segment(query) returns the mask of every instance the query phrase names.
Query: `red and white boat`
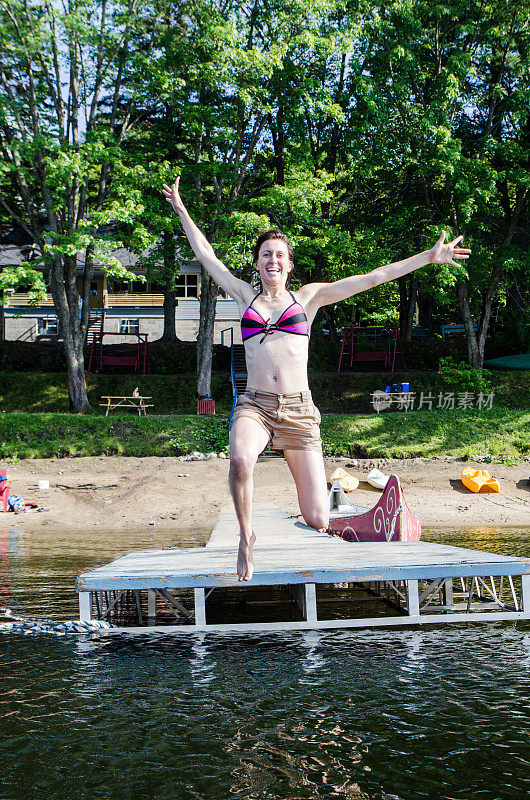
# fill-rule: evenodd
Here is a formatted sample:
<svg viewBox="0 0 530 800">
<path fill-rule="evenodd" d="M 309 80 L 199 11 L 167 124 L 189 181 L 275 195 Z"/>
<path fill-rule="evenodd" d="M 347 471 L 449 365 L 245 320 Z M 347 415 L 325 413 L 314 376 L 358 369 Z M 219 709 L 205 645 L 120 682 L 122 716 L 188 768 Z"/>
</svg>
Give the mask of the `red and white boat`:
<svg viewBox="0 0 530 800">
<path fill-rule="evenodd" d="M 347 541 L 362 542 L 418 541 L 421 536 L 421 519 L 411 513 L 406 503 L 398 476 L 391 474 L 385 488 L 377 503 L 370 509 L 352 503 L 345 494 L 339 482 L 335 480 L 330 493 L 330 521 L 327 533 L 339 536 Z"/>
</svg>

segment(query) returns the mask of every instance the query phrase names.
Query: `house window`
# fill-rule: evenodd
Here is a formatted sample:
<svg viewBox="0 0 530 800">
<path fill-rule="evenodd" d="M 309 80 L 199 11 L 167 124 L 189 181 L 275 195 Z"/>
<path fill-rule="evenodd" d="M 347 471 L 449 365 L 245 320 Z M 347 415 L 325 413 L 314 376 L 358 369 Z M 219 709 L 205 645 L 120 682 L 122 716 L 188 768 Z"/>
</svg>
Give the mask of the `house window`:
<svg viewBox="0 0 530 800">
<path fill-rule="evenodd" d="M 112 284 L 112 294 L 124 294 L 126 295 L 130 293 L 134 294 L 143 293 L 147 293 L 149 290 L 149 284 L 145 281 L 136 280 L 132 281 L 113 279 Z"/>
<path fill-rule="evenodd" d="M 138 318 L 128 318 L 126 319 L 120 319 L 119 324 L 119 334 L 139 334 L 140 331 L 139 320 Z"/>
<path fill-rule="evenodd" d="M 58 335 L 58 322 L 57 317 L 47 317 L 45 318 L 37 318 L 37 335 Z"/>
<path fill-rule="evenodd" d="M 175 283 L 176 296 L 180 298 L 199 298 L 199 275 L 196 273 L 182 273 L 177 276 Z"/>
</svg>

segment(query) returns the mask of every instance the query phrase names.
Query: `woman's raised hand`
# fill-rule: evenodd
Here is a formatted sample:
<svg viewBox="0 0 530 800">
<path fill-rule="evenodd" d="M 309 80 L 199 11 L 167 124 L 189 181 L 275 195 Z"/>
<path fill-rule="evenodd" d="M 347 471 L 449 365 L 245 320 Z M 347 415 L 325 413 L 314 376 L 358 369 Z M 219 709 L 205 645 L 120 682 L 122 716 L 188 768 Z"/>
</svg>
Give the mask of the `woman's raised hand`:
<svg viewBox="0 0 530 800">
<path fill-rule="evenodd" d="M 172 206 L 174 211 L 178 213 L 179 212 L 185 210 L 185 207 L 180 196 L 179 191 L 179 185 L 180 177 L 179 175 L 171 187 L 163 183 L 163 193 L 166 199 Z"/>
<path fill-rule="evenodd" d="M 447 235 L 445 231 L 442 231 L 442 235 L 431 249 L 430 263 L 449 263 L 455 266 L 461 266 L 454 258 L 465 259 L 469 258 L 470 249 L 459 248 L 455 246 L 463 240 L 463 235 L 459 236 L 451 242 L 445 244 L 445 239 Z"/>
</svg>

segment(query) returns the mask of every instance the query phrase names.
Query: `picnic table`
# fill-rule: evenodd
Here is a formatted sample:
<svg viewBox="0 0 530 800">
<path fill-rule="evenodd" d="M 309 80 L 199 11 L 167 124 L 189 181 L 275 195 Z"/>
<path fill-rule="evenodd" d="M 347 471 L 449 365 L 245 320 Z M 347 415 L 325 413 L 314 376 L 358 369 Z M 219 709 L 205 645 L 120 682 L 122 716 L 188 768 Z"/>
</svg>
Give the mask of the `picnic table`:
<svg viewBox="0 0 530 800">
<path fill-rule="evenodd" d="M 138 416 L 146 415 L 146 409 L 149 407 L 153 407 L 153 404 L 147 404 L 145 401 L 153 398 L 146 396 L 101 396 L 101 399 L 107 402 L 98 404 L 106 408 L 106 416 L 108 416 L 110 411 L 112 411 L 118 408 L 135 408 L 138 412 Z"/>
</svg>

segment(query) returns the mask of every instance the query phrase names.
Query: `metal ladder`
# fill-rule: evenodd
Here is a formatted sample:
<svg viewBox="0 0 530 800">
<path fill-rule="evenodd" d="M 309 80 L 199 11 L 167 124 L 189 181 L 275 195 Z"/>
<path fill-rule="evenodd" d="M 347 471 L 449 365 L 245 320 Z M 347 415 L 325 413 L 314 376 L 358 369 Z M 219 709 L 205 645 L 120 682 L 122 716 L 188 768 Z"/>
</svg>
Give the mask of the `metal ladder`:
<svg viewBox="0 0 530 800">
<path fill-rule="evenodd" d="M 237 402 L 238 394 L 244 392 L 247 384 L 247 372 L 244 347 L 244 344 L 235 344 L 233 340 L 233 328 L 229 328 L 221 331 L 221 342 L 224 346 L 224 334 L 229 332 L 230 336 L 231 370 L 231 377 L 230 377 L 233 395 L 233 402 L 230 416 L 229 429 L 230 431 L 232 419 Z"/>
<path fill-rule="evenodd" d="M 229 328 L 221 331 L 221 343 L 224 344 L 224 333 L 230 331 L 231 365 L 231 382 L 233 393 L 233 403 L 230 416 L 229 425 L 229 432 L 231 428 L 232 419 L 237 402 L 238 394 L 245 391 L 247 384 L 247 372 L 244 347 L 244 344 L 234 344 L 233 339 L 233 329 Z M 269 442 L 269 444 L 263 452 L 267 457 L 283 458 L 283 454 L 272 450 Z"/>
<path fill-rule="evenodd" d="M 86 334 L 86 338 L 85 343 L 87 346 L 92 344 L 97 335 L 103 332 L 104 320 L 104 308 L 89 308 L 89 316 Z"/>
</svg>

